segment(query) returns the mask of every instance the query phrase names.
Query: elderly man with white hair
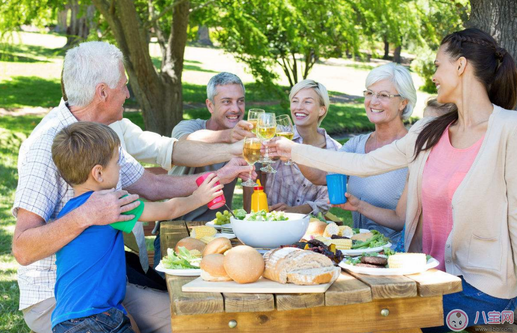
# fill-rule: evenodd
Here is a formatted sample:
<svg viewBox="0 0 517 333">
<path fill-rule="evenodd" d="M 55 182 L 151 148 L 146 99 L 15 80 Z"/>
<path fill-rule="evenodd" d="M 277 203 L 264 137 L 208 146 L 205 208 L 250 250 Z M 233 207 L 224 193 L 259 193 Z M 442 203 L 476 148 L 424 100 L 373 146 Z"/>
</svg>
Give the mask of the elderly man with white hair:
<svg viewBox="0 0 517 333">
<path fill-rule="evenodd" d="M 121 120 L 124 101 L 129 97 L 122 53 L 115 46 L 102 42 L 88 42 L 68 51 L 64 61 L 63 82 L 68 99 L 67 103 L 63 102 L 44 117 L 20 148 L 18 167 L 19 180 L 12 212 L 17 219 L 13 240 L 13 254 L 21 265 L 18 271 L 18 280 L 20 291 L 20 308 L 29 327 L 36 332 L 50 332 L 50 314 L 55 306 L 54 287 L 56 280 L 55 253 L 90 226 L 107 224 L 132 219 L 132 215 L 123 214 L 139 205 L 135 201 L 139 195 L 150 200 L 158 200 L 191 194 L 197 187 L 195 180 L 199 175 L 185 176 L 156 175 L 146 171 L 133 157 L 123 150 L 120 159 L 120 179 L 116 189 L 95 192 L 82 207 L 59 219 L 55 218 L 69 199 L 73 197 L 73 190 L 60 175 L 52 160 L 51 148 L 54 137 L 62 128 L 78 121 L 91 121 L 108 124 Z M 141 332 L 170 332 L 170 305 L 167 293 L 128 284 L 124 305 L 137 322 Z M 171 154 L 170 160 L 173 164 L 198 166 L 226 161 L 240 154 L 242 147 L 238 143 L 234 145 L 216 144 L 210 145 L 197 142 L 173 142 L 165 139 L 156 150 L 161 152 L 163 161 L 170 158 L 165 154 Z M 215 172 L 223 184 L 231 182 L 241 173 L 245 173 L 249 170 L 244 161 L 231 161 L 226 167 Z M 135 193 L 124 197 L 128 193 Z"/>
</svg>

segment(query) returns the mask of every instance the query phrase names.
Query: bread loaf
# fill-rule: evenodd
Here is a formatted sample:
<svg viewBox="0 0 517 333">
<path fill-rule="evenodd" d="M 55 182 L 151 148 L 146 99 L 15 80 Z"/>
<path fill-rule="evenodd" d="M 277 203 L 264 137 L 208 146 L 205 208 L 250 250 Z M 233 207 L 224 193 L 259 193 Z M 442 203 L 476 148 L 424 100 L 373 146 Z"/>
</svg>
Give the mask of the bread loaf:
<svg viewBox="0 0 517 333">
<path fill-rule="evenodd" d="M 297 284 L 314 284 L 327 283 L 335 280 L 339 274 L 340 269 L 335 267 L 329 258 L 321 254 L 310 251 L 305 251 L 297 248 L 289 247 L 272 250 L 264 254 L 265 268 L 263 276 L 268 279 L 279 282 L 284 284 L 289 282 Z"/>
</svg>

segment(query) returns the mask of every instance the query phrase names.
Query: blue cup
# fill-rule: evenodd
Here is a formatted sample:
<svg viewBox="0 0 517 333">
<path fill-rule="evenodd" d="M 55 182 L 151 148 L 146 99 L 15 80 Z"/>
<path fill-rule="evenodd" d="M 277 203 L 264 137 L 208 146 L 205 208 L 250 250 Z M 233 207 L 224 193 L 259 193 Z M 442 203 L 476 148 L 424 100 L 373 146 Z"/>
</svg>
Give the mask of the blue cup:
<svg viewBox="0 0 517 333">
<path fill-rule="evenodd" d="M 347 190 L 347 176 L 342 174 L 329 174 L 326 176 L 329 199 L 330 203 L 334 205 L 344 204 L 347 200 L 346 199 L 345 194 Z"/>
</svg>

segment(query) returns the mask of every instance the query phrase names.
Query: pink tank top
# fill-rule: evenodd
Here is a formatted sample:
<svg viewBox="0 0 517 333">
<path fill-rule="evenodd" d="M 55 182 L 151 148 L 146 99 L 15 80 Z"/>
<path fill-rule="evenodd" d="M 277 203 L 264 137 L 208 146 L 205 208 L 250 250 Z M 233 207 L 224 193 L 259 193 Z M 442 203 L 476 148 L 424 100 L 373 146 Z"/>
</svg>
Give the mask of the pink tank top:
<svg viewBox="0 0 517 333">
<path fill-rule="evenodd" d="M 423 234 L 422 244 L 424 253 L 429 254 L 438 260 L 441 264 L 436 268 L 445 271 L 444 255 L 446 242 L 453 226 L 452 211 L 452 197 L 472 165 L 482 143 L 484 136 L 480 139 L 472 146 L 464 149 L 458 149 L 453 147 L 450 142 L 449 133 L 449 127 L 447 127 L 438 143 L 433 147 L 425 166 L 422 179 Z"/>
</svg>

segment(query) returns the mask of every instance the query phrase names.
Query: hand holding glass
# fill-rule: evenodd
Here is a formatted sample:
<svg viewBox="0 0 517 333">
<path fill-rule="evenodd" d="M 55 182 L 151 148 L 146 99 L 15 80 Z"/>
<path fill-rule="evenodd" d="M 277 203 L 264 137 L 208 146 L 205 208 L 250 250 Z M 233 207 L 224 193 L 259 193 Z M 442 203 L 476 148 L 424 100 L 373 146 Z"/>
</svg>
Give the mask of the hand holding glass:
<svg viewBox="0 0 517 333">
<path fill-rule="evenodd" d="M 258 185 L 252 180 L 252 166 L 260 159 L 261 155 L 260 151 L 262 146 L 260 139 L 256 138 L 245 138 L 243 149 L 243 156 L 246 162 L 249 164 L 250 168 L 249 174 L 249 178 L 246 182 L 242 183 L 242 186 L 249 187 L 253 187 Z"/>
<path fill-rule="evenodd" d="M 280 115 L 276 117 L 276 121 L 277 125 L 276 130 L 276 136 L 283 137 L 287 138 L 288 140 L 292 140 L 294 136 L 294 128 L 293 124 L 289 115 Z M 283 164 L 285 165 L 292 165 L 292 163 L 290 159 L 288 161 Z"/>
</svg>

